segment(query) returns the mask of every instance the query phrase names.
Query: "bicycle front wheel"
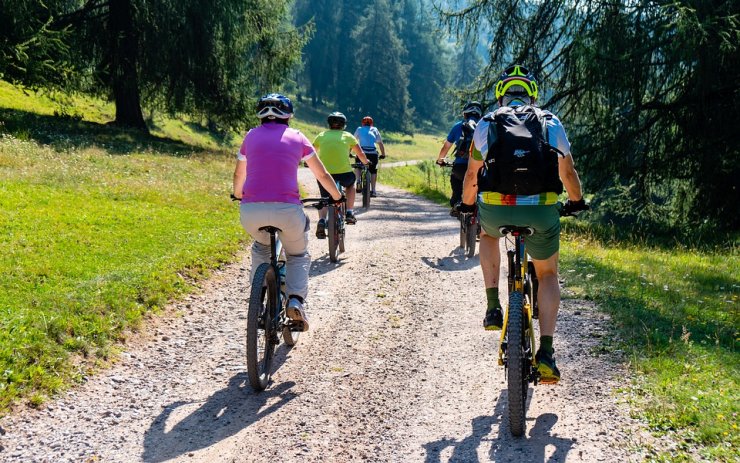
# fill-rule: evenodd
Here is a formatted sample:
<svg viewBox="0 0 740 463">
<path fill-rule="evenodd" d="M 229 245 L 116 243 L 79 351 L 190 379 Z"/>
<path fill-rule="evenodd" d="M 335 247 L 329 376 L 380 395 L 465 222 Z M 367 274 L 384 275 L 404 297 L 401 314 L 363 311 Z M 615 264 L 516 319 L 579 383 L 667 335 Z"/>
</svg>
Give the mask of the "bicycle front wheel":
<svg viewBox="0 0 740 463">
<path fill-rule="evenodd" d="M 518 292 L 512 292 L 509 297 L 508 321 L 506 330 L 507 344 L 507 376 L 508 406 L 510 430 L 513 436 L 518 437 L 524 434 L 526 426 L 526 403 L 528 387 L 526 348 L 527 339 L 524 335 L 523 295 Z"/>
<path fill-rule="evenodd" d="M 339 234 L 338 219 L 335 207 L 330 207 L 328 211 L 328 219 L 327 217 L 328 228 L 329 259 L 332 263 L 337 262 L 338 256 L 339 238 L 340 238 Z"/>
<path fill-rule="evenodd" d="M 267 263 L 263 263 L 258 268 L 253 279 L 252 284 L 248 310 L 247 333 L 246 341 L 247 353 L 247 367 L 250 384 L 254 390 L 259 391 L 264 390 L 270 381 L 273 356 L 276 344 L 276 336 L 274 322 L 278 309 L 278 295 L 277 280 L 274 267 Z"/>
</svg>

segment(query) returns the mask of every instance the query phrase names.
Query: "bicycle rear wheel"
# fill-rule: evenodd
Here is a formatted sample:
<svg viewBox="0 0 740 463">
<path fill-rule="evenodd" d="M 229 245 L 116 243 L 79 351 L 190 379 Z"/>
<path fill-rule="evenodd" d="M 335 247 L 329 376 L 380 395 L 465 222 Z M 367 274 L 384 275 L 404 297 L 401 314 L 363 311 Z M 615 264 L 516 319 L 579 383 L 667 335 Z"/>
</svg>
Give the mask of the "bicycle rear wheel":
<svg viewBox="0 0 740 463">
<path fill-rule="evenodd" d="M 526 404 L 528 385 L 526 346 L 527 339 L 524 334 L 523 297 L 520 292 L 512 292 L 509 297 L 508 321 L 506 330 L 507 342 L 507 380 L 508 400 L 509 422 L 512 435 L 518 437 L 524 434 L 526 426 Z"/>
<path fill-rule="evenodd" d="M 368 209 L 370 206 L 371 197 L 370 196 L 370 183 L 368 179 L 368 171 L 364 171 L 361 175 L 362 181 L 361 180 L 362 186 L 362 202 L 363 208 Z"/>
<path fill-rule="evenodd" d="M 466 239 L 466 254 L 468 258 L 472 258 L 475 254 L 476 246 L 477 231 L 477 227 L 474 222 L 475 220 L 473 216 L 471 216 L 466 219 L 468 223 L 467 222 Z"/>
<path fill-rule="evenodd" d="M 459 218 L 460 224 L 460 248 L 464 251 L 462 252 L 466 252 L 467 238 L 467 228 L 464 222 L 465 220 L 463 214 L 460 214 Z"/>
<path fill-rule="evenodd" d="M 527 277 L 525 281 L 524 288 L 525 297 L 528 299 L 532 313 L 534 319 L 538 319 L 538 304 L 537 300 L 538 282 L 533 262 L 529 261 L 528 266 Z"/>
<path fill-rule="evenodd" d="M 274 267 L 267 263 L 263 263 L 258 268 L 253 279 L 252 284 L 248 310 L 247 335 L 246 339 L 247 349 L 247 367 L 250 384 L 254 390 L 259 391 L 264 390 L 270 381 L 273 356 L 276 344 L 276 335 L 273 321 L 278 310 L 278 295 L 277 280 Z"/>
</svg>

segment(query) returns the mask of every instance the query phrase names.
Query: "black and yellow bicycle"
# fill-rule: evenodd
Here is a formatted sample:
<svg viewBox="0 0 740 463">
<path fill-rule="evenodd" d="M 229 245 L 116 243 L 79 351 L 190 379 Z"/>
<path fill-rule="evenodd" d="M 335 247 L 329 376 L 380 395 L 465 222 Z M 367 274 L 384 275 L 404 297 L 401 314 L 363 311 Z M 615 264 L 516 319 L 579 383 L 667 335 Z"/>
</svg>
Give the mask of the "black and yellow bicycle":
<svg viewBox="0 0 740 463">
<path fill-rule="evenodd" d="M 533 228 L 508 225 L 499 227 L 500 233 L 513 237 L 513 249 L 507 249 L 508 275 L 508 304 L 504 317 L 498 353 L 498 364 L 505 367 L 507 380 L 509 424 L 512 435 L 519 437 L 524 434 L 526 427 L 526 403 L 529 384 L 547 384 L 552 382 L 542 380 L 537 369 L 535 332 L 533 322 L 538 316 L 537 294 L 538 282 L 533 263 L 529 260 L 526 250 L 526 237 L 535 233 Z M 560 216 L 575 216 L 575 213 L 566 213 L 560 208 Z"/>
</svg>

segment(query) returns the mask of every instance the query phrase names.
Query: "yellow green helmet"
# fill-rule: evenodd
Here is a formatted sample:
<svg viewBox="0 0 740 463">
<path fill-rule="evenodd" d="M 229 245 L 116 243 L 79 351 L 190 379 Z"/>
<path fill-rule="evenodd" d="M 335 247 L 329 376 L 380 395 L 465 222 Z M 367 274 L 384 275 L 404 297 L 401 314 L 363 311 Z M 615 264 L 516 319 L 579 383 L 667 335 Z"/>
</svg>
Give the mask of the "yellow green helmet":
<svg viewBox="0 0 740 463">
<path fill-rule="evenodd" d="M 500 100 L 512 86 L 520 86 L 526 91 L 527 95 L 533 99 L 537 99 L 538 95 L 538 88 L 536 80 L 533 74 L 526 68 L 520 65 L 512 65 L 505 70 L 501 75 L 495 87 L 495 96 L 496 100 Z"/>
</svg>

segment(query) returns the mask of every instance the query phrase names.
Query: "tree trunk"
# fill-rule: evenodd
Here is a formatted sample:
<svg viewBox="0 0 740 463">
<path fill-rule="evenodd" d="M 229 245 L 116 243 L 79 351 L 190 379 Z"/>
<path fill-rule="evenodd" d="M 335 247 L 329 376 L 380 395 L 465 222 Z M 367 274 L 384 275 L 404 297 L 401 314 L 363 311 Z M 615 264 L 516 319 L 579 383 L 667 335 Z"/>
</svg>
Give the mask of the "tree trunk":
<svg viewBox="0 0 740 463">
<path fill-rule="evenodd" d="M 132 6 L 130 0 L 110 0 L 108 19 L 109 23 L 110 43 L 111 86 L 113 91 L 116 109 L 116 115 L 115 124 L 138 129 L 148 132 L 142 113 L 138 83 L 137 66 L 138 46 L 136 34 L 134 30 Z"/>
</svg>

